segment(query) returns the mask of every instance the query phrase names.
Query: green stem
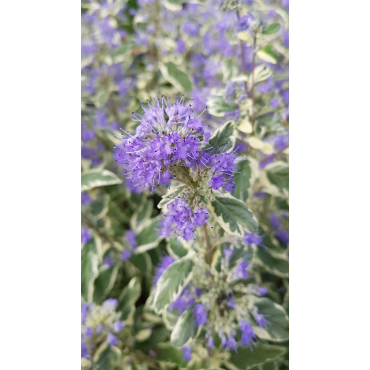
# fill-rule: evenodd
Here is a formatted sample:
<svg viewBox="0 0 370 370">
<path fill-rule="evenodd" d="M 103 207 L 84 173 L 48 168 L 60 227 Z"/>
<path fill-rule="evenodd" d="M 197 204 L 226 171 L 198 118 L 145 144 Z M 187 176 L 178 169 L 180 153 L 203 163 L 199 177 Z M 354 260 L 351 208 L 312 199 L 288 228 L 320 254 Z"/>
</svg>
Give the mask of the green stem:
<svg viewBox="0 0 370 370">
<path fill-rule="evenodd" d="M 91 229 L 95 230 L 100 237 L 112 245 L 114 245 L 114 240 L 107 234 L 103 231 L 98 230 L 94 224 L 87 215 L 82 212 L 81 213 L 82 223 L 86 224 L 84 225 Z"/>
<path fill-rule="evenodd" d="M 210 266 L 212 262 L 212 248 L 210 243 L 209 240 L 206 224 L 203 224 L 202 227 L 203 232 L 206 245 L 206 261 Z"/>
<path fill-rule="evenodd" d="M 254 125 L 254 113 L 255 115 L 254 108 L 254 103 L 255 99 L 254 92 L 254 84 L 255 86 L 254 79 L 255 60 L 256 52 L 256 50 L 257 30 L 254 35 L 253 42 L 253 54 L 252 61 L 251 80 L 251 91 L 252 109 L 252 122 Z"/>
<path fill-rule="evenodd" d="M 242 40 L 239 41 L 239 42 L 241 50 L 242 68 L 243 73 L 246 77 L 247 72 L 246 69 L 245 61 L 246 63 L 245 56 L 244 45 Z M 237 3 L 236 14 L 239 22 L 240 17 L 238 1 Z M 244 84 L 245 94 L 248 95 L 248 88 L 247 81 L 244 81 Z"/>
</svg>

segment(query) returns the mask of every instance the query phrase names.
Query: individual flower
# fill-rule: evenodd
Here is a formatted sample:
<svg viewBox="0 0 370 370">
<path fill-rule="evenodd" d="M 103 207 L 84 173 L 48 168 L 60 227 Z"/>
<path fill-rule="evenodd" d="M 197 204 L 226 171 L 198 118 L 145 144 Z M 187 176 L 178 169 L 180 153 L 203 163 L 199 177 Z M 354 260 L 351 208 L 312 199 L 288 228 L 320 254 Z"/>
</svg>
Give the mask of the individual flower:
<svg viewBox="0 0 370 370">
<path fill-rule="evenodd" d="M 107 342 L 110 346 L 114 346 L 117 345 L 118 341 L 117 337 L 110 333 L 109 333 L 107 337 Z"/>
<path fill-rule="evenodd" d="M 124 250 L 121 254 L 121 260 L 124 260 L 122 261 L 129 259 L 131 256 L 131 252 L 128 250 Z"/>
<path fill-rule="evenodd" d="M 250 22 L 254 20 L 255 18 L 251 13 L 247 13 L 249 14 L 243 15 L 243 16 L 239 18 L 237 26 L 238 31 L 244 31 L 248 29 L 250 25 Z"/>
<path fill-rule="evenodd" d="M 277 98 L 273 98 L 270 102 L 269 105 L 274 108 L 278 107 L 279 103 L 279 100 Z"/>
<path fill-rule="evenodd" d="M 182 349 L 184 360 L 189 361 L 191 360 L 191 349 L 188 347 L 183 347 Z"/>
<path fill-rule="evenodd" d="M 240 329 L 242 333 L 241 342 L 244 346 L 249 346 L 252 350 L 251 344 L 254 344 L 256 338 L 254 330 L 248 322 L 244 321 L 242 321 L 240 327 Z"/>
<path fill-rule="evenodd" d="M 194 307 L 194 308 L 193 312 L 196 319 L 197 325 L 203 325 L 206 321 L 207 323 L 207 316 L 205 308 L 203 304 L 196 304 Z"/>
<path fill-rule="evenodd" d="M 237 347 L 237 343 L 233 335 L 232 336 L 231 334 L 227 340 L 226 344 L 226 348 L 236 351 Z"/>
<path fill-rule="evenodd" d="M 91 238 L 91 234 L 89 230 L 83 227 L 81 227 L 81 243 L 84 244 L 90 241 L 92 237 Z"/>
<path fill-rule="evenodd" d="M 249 265 L 248 261 L 244 260 L 243 260 L 237 265 L 236 269 L 236 273 L 235 274 L 236 278 L 241 279 L 246 279 L 250 276 L 247 270 L 247 269 Z"/>
<path fill-rule="evenodd" d="M 103 265 L 105 265 L 109 267 L 110 269 L 113 266 L 114 262 L 111 256 L 106 256 L 108 257 L 105 257 L 103 261 Z"/>
<path fill-rule="evenodd" d="M 262 314 L 255 313 L 254 316 L 255 319 L 260 328 L 264 328 L 268 323 L 269 325 L 269 323 L 266 319 L 264 315 Z"/>
<path fill-rule="evenodd" d="M 92 202 L 93 201 L 88 193 L 81 193 L 81 205 L 87 204 L 91 204 Z"/>
<path fill-rule="evenodd" d="M 250 245 L 254 244 L 260 246 L 261 246 L 263 241 L 263 237 L 256 234 L 251 233 L 247 232 L 245 232 L 243 240 L 248 244 Z"/>
<path fill-rule="evenodd" d="M 133 250 L 136 249 L 137 245 L 137 241 L 136 236 L 134 232 L 135 231 L 130 230 L 126 232 L 125 239 L 127 243 Z"/>
</svg>

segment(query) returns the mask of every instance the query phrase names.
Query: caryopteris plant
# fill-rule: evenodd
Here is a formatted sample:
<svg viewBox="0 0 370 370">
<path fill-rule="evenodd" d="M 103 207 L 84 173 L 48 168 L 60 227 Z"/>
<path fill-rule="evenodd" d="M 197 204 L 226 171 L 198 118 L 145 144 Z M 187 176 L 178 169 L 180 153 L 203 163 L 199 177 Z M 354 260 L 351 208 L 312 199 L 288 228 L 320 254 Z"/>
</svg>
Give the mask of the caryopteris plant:
<svg viewBox="0 0 370 370">
<path fill-rule="evenodd" d="M 266 0 L 193 2 L 161 0 L 82 1 L 82 166 L 81 291 L 82 295 L 81 344 L 82 368 L 107 370 L 130 369 L 198 369 L 253 370 L 288 369 L 289 255 L 289 156 L 288 1 Z"/>
</svg>

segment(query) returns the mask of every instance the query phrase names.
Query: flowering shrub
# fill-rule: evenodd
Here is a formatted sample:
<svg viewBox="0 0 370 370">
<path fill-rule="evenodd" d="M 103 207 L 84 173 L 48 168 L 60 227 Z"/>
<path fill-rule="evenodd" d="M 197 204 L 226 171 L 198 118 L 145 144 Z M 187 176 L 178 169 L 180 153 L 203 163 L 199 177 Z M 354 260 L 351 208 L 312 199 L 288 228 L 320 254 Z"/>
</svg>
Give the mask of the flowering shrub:
<svg viewBox="0 0 370 370">
<path fill-rule="evenodd" d="M 193 3 L 178 0 L 88 1 L 82 0 L 82 103 L 81 152 L 82 158 L 81 225 L 81 366 L 85 369 L 159 368 L 216 369 L 288 369 L 289 272 L 288 267 L 289 225 L 289 127 L 288 34 L 289 2 L 284 0 L 224 0 Z"/>
</svg>

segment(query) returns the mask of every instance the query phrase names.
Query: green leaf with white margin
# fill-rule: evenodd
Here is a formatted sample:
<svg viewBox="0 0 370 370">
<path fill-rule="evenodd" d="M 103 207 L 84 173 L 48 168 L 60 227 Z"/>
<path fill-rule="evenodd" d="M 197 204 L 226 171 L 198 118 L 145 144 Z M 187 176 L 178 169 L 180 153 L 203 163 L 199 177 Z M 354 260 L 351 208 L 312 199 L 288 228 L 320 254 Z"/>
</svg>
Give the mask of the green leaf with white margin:
<svg viewBox="0 0 370 370">
<path fill-rule="evenodd" d="M 223 96 L 209 96 L 208 100 L 207 101 L 207 105 L 209 114 L 219 117 L 224 117 L 227 112 L 233 111 L 237 109 L 237 106 L 233 104 L 231 105 L 225 102 L 223 98 Z"/>
<path fill-rule="evenodd" d="M 251 170 L 250 164 L 248 160 L 240 161 L 238 166 L 237 171 L 242 173 L 238 174 L 240 173 L 235 174 L 234 179 L 236 186 L 232 196 L 234 196 L 244 202 L 247 200 L 248 196 L 248 190 L 250 186 Z"/>
<path fill-rule="evenodd" d="M 272 47 L 271 45 L 268 45 L 263 48 L 257 51 L 257 55 L 261 60 L 274 64 L 276 64 L 278 60 L 278 56 L 276 52 Z"/>
<path fill-rule="evenodd" d="M 283 189 L 289 190 L 289 165 L 286 163 L 281 161 L 277 161 L 279 162 L 272 163 L 266 166 L 265 169 L 267 177 L 271 184 L 275 185 L 282 193 Z"/>
<path fill-rule="evenodd" d="M 93 238 L 89 242 L 84 245 L 81 251 L 81 294 L 85 302 L 92 302 L 93 298 L 94 284 L 95 279 L 98 275 L 98 259 L 96 242 Z"/>
<path fill-rule="evenodd" d="M 211 202 L 209 199 L 206 205 L 215 219 L 224 230 L 229 234 L 241 237 L 244 236 L 244 230 L 253 233 L 257 232 L 258 226 L 256 219 L 253 213 L 248 209 L 244 203 L 227 193 L 226 192 L 225 197 L 217 195 L 215 197 L 215 201 Z"/>
<path fill-rule="evenodd" d="M 151 249 L 155 248 L 158 244 L 163 238 L 158 236 L 158 232 L 157 229 L 160 229 L 159 222 L 160 224 L 160 216 L 146 221 L 145 225 L 137 235 L 137 245 L 136 252 L 137 254 L 142 253 Z"/>
<path fill-rule="evenodd" d="M 110 346 L 105 342 L 104 341 L 97 350 L 95 354 L 94 355 L 94 370 L 101 370 L 114 369 L 120 357 L 120 351 L 115 347 Z"/>
<path fill-rule="evenodd" d="M 264 35 L 268 35 L 273 34 L 279 31 L 280 27 L 280 24 L 278 23 L 273 23 L 271 24 L 262 32 Z"/>
<path fill-rule="evenodd" d="M 261 267 L 271 274 L 278 276 L 282 278 L 289 278 L 289 265 L 288 261 L 284 255 L 280 253 L 275 253 L 269 250 L 259 247 L 255 249 L 253 262 Z"/>
<path fill-rule="evenodd" d="M 165 325 L 168 330 L 172 330 L 176 324 L 178 320 L 178 316 L 175 314 L 174 314 L 167 309 L 163 311 L 162 318 Z"/>
<path fill-rule="evenodd" d="M 222 71 L 223 75 L 223 82 L 226 83 L 232 79 L 233 73 L 233 60 L 232 58 L 228 58 L 224 60 L 223 59 L 221 66 Z"/>
<path fill-rule="evenodd" d="M 185 256 L 188 252 L 188 249 L 184 246 L 183 242 L 178 239 L 171 238 L 168 242 L 167 245 L 167 252 L 172 256 L 176 258 L 181 258 Z"/>
<path fill-rule="evenodd" d="M 182 9 L 182 1 L 178 0 L 165 0 L 163 4 L 165 8 L 166 8 L 171 11 L 176 12 Z"/>
<path fill-rule="evenodd" d="M 167 268 L 159 279 L 157 283 L 154 295 L 153 303 L 153 307 L 157 313 L 161 313 L 166 306 L 167 306 L 180 295 L 184 287 L 188 282 L 191 278 L 194 264 L 193 260 L 185 257 L 178 260 L 173 263 Z"/>
<path fill-rule="evenodd" d="M 230 351 L 230 357 L 225 363 L 226 367 L 231 370 L 246 370 L 253 369 L 257 366 L 265 364 L 265 363 L 275 361 L 283 356 L 286 352 L 286 348 L 274 345 L 266 344 L 258 340 L 257 346 L 252 348 L 253 350 L 247 347 L 239 347 L 237 352 Z"/>
<path fill-rule="evenodd" d="M 130 226 L 132 230 L 136 231 L 137 227 L 140 222 L 143 222 L 150 218 L 153 208 L 153 200 L 149 198 L 146 202 L 139 207 L 138 208 L 133 215 L 130 220 Z"/>
<path fill-rule="evenodd" d="M 194 304 L 185 311 L 182 314 L 179 318 L 171 334 L 171 342 L 174 347 L 181 347 L 196 337 L 199 327 L 196 322 L 193 312 Z"/>
<path fill-rule="evenodd" d="M 283 342 L 289 339 L 288 324 L 288 318 L 285 309 L 280 305 L 267 298 L 261 298 L 255 297 L 253 301 L 254 306 L 258 309 L 258 313 L 265 315 L 267 320 L 271 323 L 264 328 L 260 328 L 257 324 L 252 323 L 252 325 L 258 338 L 274 342 Z"/>
<path fill-rule="evenodd" d="M 140 281 L 138 277 L 135 277 L 130 280 L 129 285 L 124 288 L 118 299 L 118 303 L 116 311 L 121 311 L 122 313 L 121 319 L 124 321 L 128 319 L 133 315 L 135 308 L 135 303 L 141 294 L 141 286 Z"/>
<path fill-rule="evenodd" d="M 254 83 L 256 83 L 264 81 L 269 78 L 272 74 L 272 71 L 267 65 L 261 64 L 254 69 L 253 78 L 254 76 Z M 249 78 L 249 84 L 251 84 L 251 78 Z"/>
<path fill-rule="evenodd" d="M 161 63 L 159 66 L 161 72 L 165 79 L 175 87 L 180 92 L 184 93 L 192 91 L 192 83 L 187 74 L 176 66 L 173 62 L 169 62 L 167 63 Z"/>
<path fill-rule="evenodd" d="M 135 336 L 136 341 L 141 342 L 145 341 L 146 340 L 151 336 L 152 332 L 153 331 L 149 328 L 145 329 L 143 329 L 138 332 Z"/>
<path fill-rule="evenodd" d="M 158 344 L 156 353 L 157 353 L 156 359 L 157 361 L 166 363 L 171 364 L 173 368 L 174 366 L 172 365 L 180 365 L 183 361 L 183 356 L 182 351 L 178 349 L 173 347 L 171 343 L 167 342 L 168 343 L 160 343 Z"/>
<path fill-rule="evenodd" d="M 150 274 L 152 270 L 152 262 L 150 257 L 148 253 L 145 252 L 140 254 L 135 254 L 130 257 L 129 261 L 144 274 Z"/>
<path fill-rule="evenodd" d="M 106 269 L 100 272 L 97 278 L 95 279 L 94 284 L 94 292 L 93 296 L 94 298 L 94 302 L 98 302 L 102 300 L 109 293 L 113 287 L 114 283 L 115 283 L 118 271 L 118 267 L 116 264 L 116 266 Z"/>
<path fill-rule="evenodd" d="M 118 178 L 115 174 L 107 170 L 103 169 L 90 169 L 90 170 L 83 172 L 81 176 L 81 192 L 97 187 L 118 184 L 122 183 L 122 180 Z"/>
<path fill-rule="evenodd" d="M 163 196 L 157 207 L 160 209 L 174 201 L 175 200 L 171 198 L 175 198 L 188 186 L 184 185 L 178 185 L 180 186 L 173 187 L 167 194 Z"/>
<path fill-rule="evenodd" d="M 207 144 L 203 147 L 206 149 L 213 147 L 217 149 L 223 149 L 226 145 L 231 144 L 226 152 L 231 152 L 233 149 L 235 144 L 237 133 L 233 121 L 228 121 L 218 128 L 209 139 Z"/>
<path fill-rule="evenodd" d="M 106 215 L 108 211 L 108 206 L 110 197 L 106 194 L 101 194 L 98 199 L 93 201 L 90 206 L 90 212 L 92 216 L 95 220 L 99 220 L 100 219 Z"/>
</svg>

